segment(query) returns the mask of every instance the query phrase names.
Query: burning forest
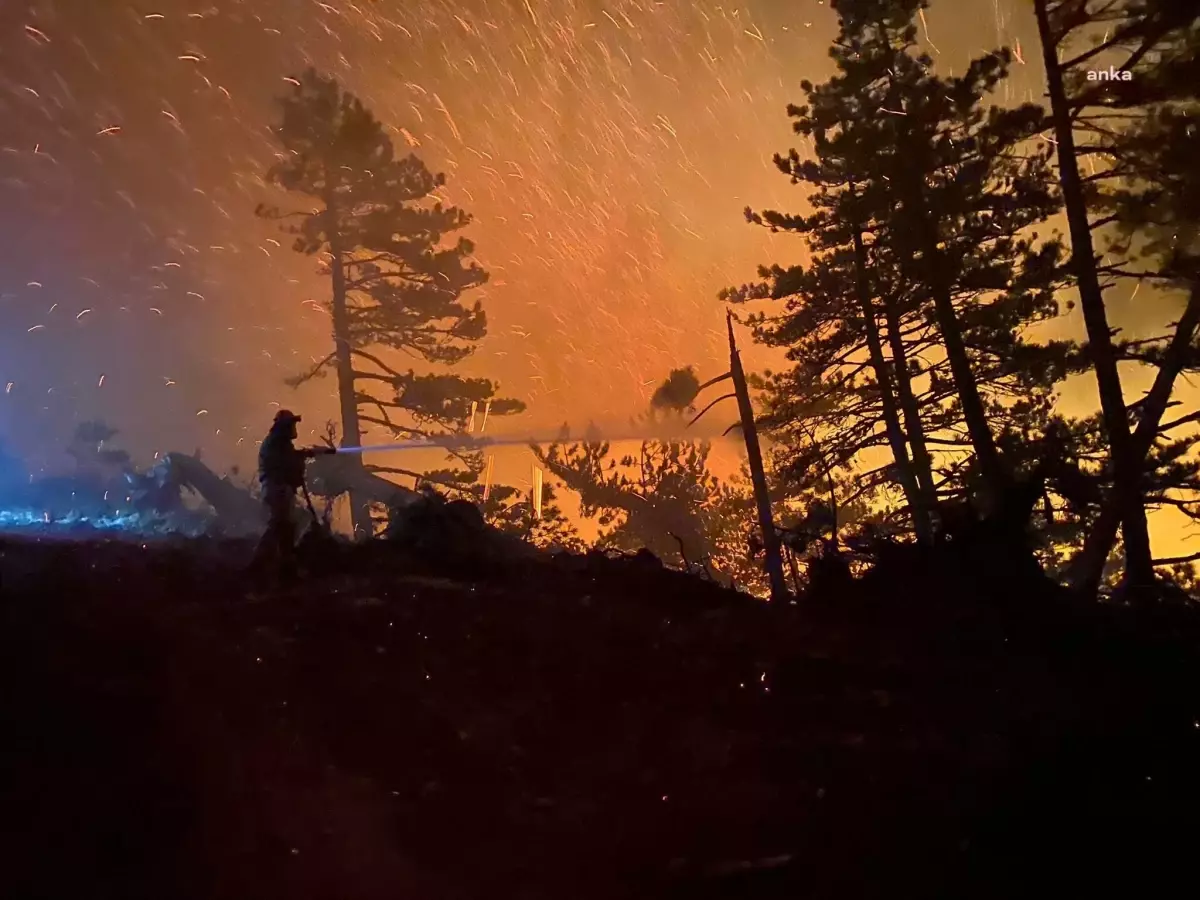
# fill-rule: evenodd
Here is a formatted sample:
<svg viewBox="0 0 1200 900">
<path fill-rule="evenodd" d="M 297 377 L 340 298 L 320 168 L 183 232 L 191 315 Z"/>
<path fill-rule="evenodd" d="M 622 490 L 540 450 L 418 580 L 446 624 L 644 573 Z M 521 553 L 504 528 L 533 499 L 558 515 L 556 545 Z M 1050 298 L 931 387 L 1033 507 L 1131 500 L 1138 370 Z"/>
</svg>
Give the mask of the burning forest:
<svg viewBox="0 0 1200 900">
<path fill-rule="evenodd" d="M 1010 897 L 1034 879 L 1074 893 L 1175 884 L 1191 858 L 1180 822 L 1199 801 L 1200 708 L 1188 687 L 1199 672 L 1200 369 L 1199 6 L 1174 0 L 998 0 L 988 16 L 941 0 L 754 0 L 749 5 L 523 0 L 69 4 L 36 0 L 0 14 L 5 241 L 0 241 L 0 653 L 4 673 L 0 893 L 11 897 L 384 898 Z"/>
</svg>

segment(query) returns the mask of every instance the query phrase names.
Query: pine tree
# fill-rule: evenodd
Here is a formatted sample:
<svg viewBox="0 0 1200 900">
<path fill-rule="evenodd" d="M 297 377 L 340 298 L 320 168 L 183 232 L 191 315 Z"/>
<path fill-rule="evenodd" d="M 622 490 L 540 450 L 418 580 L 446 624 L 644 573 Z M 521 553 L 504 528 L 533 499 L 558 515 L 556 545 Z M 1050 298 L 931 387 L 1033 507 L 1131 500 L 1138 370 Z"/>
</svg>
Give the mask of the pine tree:
<svg viewBox="0 0 1200 900">
<path fill-rule="evenodd" d="M 762 283 L 724 292 L 721 298 L 734 303 L 766 298 L 785 301 L 785 310 L 780 316 L 759 314 L 751 318 L 756 341 L 787 349 L 787 356 L 797 364 L 787 373 L 768 372 L 755 382 L 765 395 L 766 407 L 762 421 L 774 439 L 791 449 L 790 453 L 775 452 L 778 459 L 785 459 L 789 483 L 801 491 L 824 480 L 822 460 L 829 458 L 838 469 L 848 467 L 859 455 L 880 447 L 891 451 L 891 462 L 860 474 L 860 487 L 864 494 L 898 481 L 918 535 L 923 531 L 917 478 L 910 459 L 893 389 L 893 371 L 883 354 L 880 324 L 868 298 L 859 294 L 848 253 L 835 251 L 804 269 L 761 269 Z M 766 213 L 761 216 L 751 213 L 752 221 L 768 222 L 777 229 L 804 231 L 808 223 L 801 218 Z M 815 425 L 830 433 L 819 445 L 808 438 Z M 927 536 L 930 519 L 923 519 Z"/>
<path fill-rule="evenodd" d="M 932 58 L 917 51 L 914 16 L 928 5 L 922 0 L 837 0 L 842 34 L 833 54 L 843 74 L 812 99 L 817 127 L 837 127 L 836 115 L 847 113 L 846 98 L 863 121 L 853 129 L 866 133 L 846 149 L 851 165 L 876 171 L 864 200 L 882 226 L 876 238 L 887 245 L 902 273 L 925 292 L 931 319 L 936 323 L 983 485 L 994 500 L 1002 498 L 1012 474 L 1000 459 L 986 401 L 980 391 L 978 366 L 1001 362 L 988 343 L 1018 324 L 1058 314 L 1053 298 L 1056 245 L 1035 246 L 1037 235 L 1028 231 L 1058 210 L 1048 164 L 1049 149 L 1028 145 L 1044 124 L 1043 112 L 1033 104 L 1011 109 L 984 106 L 984 100 L 1007 75 L 1011 54 L 1005 49 L 974 59 L 961 77 L 941 77 L 932 72 Z"/>
<path fill-rule="evenodd" d="M 613 458 L 610 443 L 554 445 L 535 451 L 540 464 L 580 497 L 583 516 L 596 519 L 605 530 L 603 542 L 622 549 L 647 548 L 663 559 L 682 564 L 684 555 L 693 562 L 710 552 L 699 512 L 716 489 L 716 479 L 706 471 L 709 448 L 678 442 L 644 442 L 637 453 Z"/>
<path fill-rule="evenodd" d="M 480 493 L 478 497 L 486 521 L 500 531 L 523 538 L 539 548 L 552 552 L 582 553 L 588 549 L 578 530 L 558 504 L 557 492 L 552 485 L 546 484 L 543 493 L 540 518 L 537 514 L 529 493 L 513 486 L 504 485 L 492 486 L 485 501 Z"/>
<path fill-rule="evenodd" d="M 644 441 L 637 452 L 614 457 L 610 443 L 599 441 L 557 444 L 533 450 L 541 465 L 580 497 L 582 516 L 596 521 L 603 530 L 597 545 L 624 550 L 648 549 L 661 559 L 677 566 L 707 565 L 714 577 L 765 592 L 767 584 L 760 567 L 746 556 L 746 536 L 754 526 L 756 513 L 753 495 L 748 483 L 726 484 L 711 473 L 707 464 L 712 445 L 676 441 Z"/>
<path fill-rule="evenodd" d="M 1049 426 L 1054 385 L 1067 375 L 1072 357 L 1070 343 L 1035 344 L 1022 337 L 1028 325 L 1059 315 L 1053 291 L 1061 279 L 1057 242 L 1040 243 L 1030 229 L 1056 210 L 1046 148 L 1028 146 L 1044 118 L 1039 108 L 986 109 L 981 101 L 1007 73 L 1008 54 L 1002 51 L 979 58 L 959 78 L 940 78 L 931 72 L 932 60 L 917 51 L 914 17 L 925 5 L 918 0 L 837 0 L 842 29 L 832 52 L 839 73 L 820 87 L 804 83 L 808 104 L 789 108 L 796 132 L 811 141 L 812 160 L 793 150 L 775 163 L 794 182 L 811 186 L 809 216 L 746 212 L 751 222 L 804 235 L 814 258 L 807 267 L 760 269 L 763 282 L 723 294 L 726 300 L 785 299 L 783 314 L 756 318 L 759 341 L 787 348 L 796 368 L 767 380 L 775 436 L 800 449 L 790 463 L 794 474 L 807 467 L 814 483 L 822 478 L 812 448 L 818 446 L 842 467 L 877 447 L 890 449 L 890 462 L 858 475 L 865 494 L 895 480 L 901 484 L 910 510 L 928 510 L 939 496 L 975 487 L 999 499 L 1024 459 L 1001 457 L 1000 448 L 1032 421 Z M 824 426 L 819 441 L 805 440 L 813 421 Z"/>
<path fill-rule="evenodd" d="M 294 90 L 281 100 L 282 118 L 274 133 L 284 151 L 267 175 L 274 186 L 312 198 L 312 211 L 285 214 L 275 207 L 259 206 L 258 215 L 274 219 L 298 219 L 284 229 L 295 236 L 295 251 L 320 256 L 331 283 L 330 307 L 335 350 L 298 381 L 336 371 L 343 447 L 361 445 L 364 424 L 381 427 L 401 438 L 432 438 L 465 431 L 473 406 L 491 402 L 491 416 L 515 414 L 524 408 L 519 401 L 495 398 L 496 386 L 489 380 L 428 371 L 400 370 L 386 360 L 387 354 L 398 350 L 431 366 L 451 366 L 466 359 L 487 331 L 482 303 L 466 304 L 462 295 L 486 283 L 487 275 L 472 259 L 473 245 L 464 237 L 451 244 L 443 239 L 469 225 L 470 215 L 437 199 L 445 176 L 432 174 L 415 155 L 399 158 L 382 126 L 355 96 L 343 90 L 336 80 L 311 70 L 295 81 Z M 351 514 L 356 534 L 370 531 L 369 507 L 364 499 L 351 495 Z"/>
<path fill-rule="evenodd" d="M 1163 422 L 1179 374 L 1197 365 L 1196 337 L 1200 322 L 1200 241 L 1196 240 L 1200 181 L 1194 163 L 1200 144 L 1196 127 L 1200 66 L 1197 55 L 1199 3 L 1174 0 L 1124 0 L 1114 3 L 1091 0 L 1035 0 L 1058 143 L 1060 171 L 1071 218 L 1081 301 L 1092 314 L 1088 338 L 1102 388 L 1115 380 L 1119 392 L 1118 362 L 1135 361 L 1157 367 L 1154 383 L 1145 397 L 1117 415 L 1104 410 L 1105 430 L 1130 433 L 1129 412 L 1136 423 L 1127 443 L 1113 440 L 1110 470 L 1114 494 L 1096 519 L 1073 569 L 1074 581 L 1089 594 L 1099 586 L 1120 524 L 1127 580 L 1134 588 L 1148 586 L 1155 578 L 1145 519 L 1145 507 L 1169 504 L 1200 517 L 1194 469 L 1185 460 L 1198 435 L 1178 435 L 1197 419 L 1185 415 Z M 1104 290 L 1129 277 L 1189 293 L 1179 320 L 1161 337 L 1140 341 L 1112 340 L 1104 316 Z M 1086 72 L 1107 62 L 1129 80 L 1095 82 Z M 1092 250 L 1093 231 L 1105 238 L 1105 262 L 1099 262 Z M 1090 37 L 1091 47 L 1078 49 Z"/>
</svg>

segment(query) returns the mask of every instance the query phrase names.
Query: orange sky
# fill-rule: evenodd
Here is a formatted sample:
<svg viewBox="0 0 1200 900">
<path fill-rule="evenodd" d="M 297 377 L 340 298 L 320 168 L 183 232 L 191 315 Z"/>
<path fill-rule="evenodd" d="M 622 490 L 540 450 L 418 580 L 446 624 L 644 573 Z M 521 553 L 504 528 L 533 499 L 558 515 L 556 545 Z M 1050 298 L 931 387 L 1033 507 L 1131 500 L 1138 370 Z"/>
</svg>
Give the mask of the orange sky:
<svg viewBox="0 0 1200 900">
<path fill-rule="evenodd" d="M 0 271 L 4 333 L 0 425 L 6 436 L 38 438 L 31 450 L 49 466 L 73 420 L 101 415 L 118 427 L 135 454 L 199 447 L 214 464 L 244 463 L 278 403 L 300 408 L 315 425 L 335 410 L 329 381 L 292 392 L 282 381 L 328 350 L 328 319 L 308 300 L 323 297 L 328 287 L 252 209 L 271 196 L 260 180 L 275 150 L 267 131 L 284 78 L 310 63 L 334 73 L 369 103 L 396 138 L 449 178 L 445 196 L 477 217 L 469 232 L 493 281 L 481 291 L 493 328 L 466 370 L 494 378 L 530 412 L 495 431 L 532 432 L 592 419 L 618 427 L 643 408 L 656 383 L 673 367 L 694 363 L 704 376 L 726 369 L 720 288 L 753 279 L 756 264 L 801 260 L 798 239 L 772 236 L 743 222 L 743 207 L 800 209 L 803 195 L 771 166 L 770 155 L 794 144 L 785 106 L 802 99 L 798 82 L 827 76 L 834 16 L 820 0 L 757 0 L 734 7 L 711 1 L 539 0 L 200 3 L 187 0 L 69 4 L 35 0 L 27 11 L 0 11 L 0 88 L 13 135 L 0 158 L 0 178 L 15 213 L 3 219 L 9 250 Z M 960 3 L 937 0 L 927 17 L 927 35 L 941 67 L 961 67 L 969 56 L 1006 42 L 1035 62 L 1033 20 L 1024 0 Z M 1171 317 L 1144 291 L 1134 300 L 1113 298 L 1113 319 L 1135 331 Z M 1042 93 L 1037 67 L 1019 62 L 1001 100 L 1030 100 Z M 1079 412 L 1095 401 L 1091 385 L 1082 380 L 1064 390 L 1065 409 Z M 528 454 L 503 452 L 498 476 L 527 481 Z M 1182 535 L 1176 524 L 1154 521 L 1156 544 L 1173 553 Z M 767 361 L 747 343 L 748 366 Z"/>
</svg>

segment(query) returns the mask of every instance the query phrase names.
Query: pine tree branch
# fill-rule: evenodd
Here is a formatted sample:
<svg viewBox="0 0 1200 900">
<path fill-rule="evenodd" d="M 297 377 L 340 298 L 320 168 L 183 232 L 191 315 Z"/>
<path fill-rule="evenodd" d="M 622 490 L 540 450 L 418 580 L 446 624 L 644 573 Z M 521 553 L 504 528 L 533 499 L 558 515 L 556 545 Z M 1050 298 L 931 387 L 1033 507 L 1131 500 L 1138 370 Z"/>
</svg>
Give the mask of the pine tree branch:
<svg viewBox="0 0 1200 900">
<path fill-rule="evenodd" d="M 863 478 L 858 481 L 858 489 L 850 493 L 842 499 L 842 505 L 847 507 L 851 505 L 861 497 L 869 495 L 879 485 L 871 483 L 863 484 L 861 483 L 867 479 Z"/>
<path fill-rule="evenodd" d="M 1086 124 L 1089 130 L 1104 134 L 1113 134 L 1112 129 L 1105 128 L 1103 124 L 1113 121 L 1144 121 L 1147 117 L 1145 113 L 1114 110 L 1107 110 L 1101 114 L 1080 115 L 1075 117 L 1075 121 Z"/>
<path fill-rule="evenodd" d="M 1089 228 L 1094 231 L 1115 223 L 1122 221 L 1123 217 L 1117 214 L 1107 216 L 1089 222 Z"/>
<path fill-rule="evenodd" d="M 349 291 L 362 291 L 373 285 L 384 284 L 393 278 L 413 285 L 428 285 L 432 283 L 430 279 L 423 277 L 418 273 L 403 271 L 382 271 L 347 280 L 345 288 Z"/>
<path fill-rule="evenodd" d="M 471 496 L 470 488 L 441 479 L 434 478 L 425 473 L 417 472 L 392 466 L 368 465 L 367 469 L 373 473 L 384 473 L 412 477 L 420 482 L 426 482 Z"/>
<path fill-rule="evenodd" d="M 1192 563 L 1200 560 L 1200 551 L 1186 556 L 1158 559 L 1154 560 L 1154 565 L 1158 567 L 1164 567 Z"/>
<path fill-rule="evenodd" d="M 255 210 L 255 214 L 261 218 L 277 221 L 294 218 L 309 218 L 317 213 L 315 211 L 303 212 L 298 211 L 296 212 L 283 213 L 277 207 L 270 207 L 264 204 L 260 204 Z"/>
<path fill-rule="evenodd" d="M 384 410 L 381 418 L 360 413 L 360 421 L 378 425 L 386 428 L 394 434 L 401 430 L 390 419 Z M 367 403 L 363 405 L 372 405 Z"/>
<path fill-rule="evenodd" d="M 395 262 L 395 258 L 394 254 L 386 253 L 381 253 L 365 258 L 344 258 L 343 263 L 344 267 L 349 268 L 354 266 L 358 266 L 374 264 L 380 262 Z"/>
<path fill-rule="evenodd" d="M 719 403 L 727 399 L 736 398 L 736 394 L 730 393 L 717 398 L 712 401 L 706 406 L 694 417 L 688 423 L 688 427 L 694 424 L 705 414 L 712 408 Z"/>
<path fill-rule="evenodd" d="M 957 440 L 927 438 L 926 443 L 934 446 L 953 447 L 959 447 L 970 448 L 972 445 L 970 440 L 965 438 Z"/>
<path fill-rule="evenodd" d="M 395 381 L 393 377 L 377 373 L 364 372 L 354 369 L 353 376 L 355 380 L 366 380 L 379 381 L 390 385 L 394 385 Z"/>
<path fill-rule="evenodd" d="M 1193 519 L 1200 518 L 1200 511 L 1197 507 L 1200 503 L 1200 499 L 1187 500 L 1174 497 L 1161 496 L 1153 499 L 1156 505 L 1172 507 Z"/>
<path fill-rule="evenodd" d="M 336 352 L 332 352 L 309 370 L 302 374 L 288 379 L 287 382 L 293 388 L 298 387 L 318 376 L 336 356 Z"/>
<path fill-rule="evenodd" d="M 1079 0 L 1071 11 L 1071 17 L 1061 22 L 1054 22 L 1059 28 L 1058 32 L 1048 35 L 1051 47 L 1056 50 L 1075 30 L 1088 24 L 1091 20 L 1087 4 L 1088 0 Z M 1058 14 L 1065 6 L 1065 2 L 1053 10 L 1053 14 Z M 1037 0 L 1037 2 L 1048 2 L 1048 0 Z M 1051 13 L 1051 9 L 1047 5 L 1047 12 Z"/>
<path fill-rule="evenodd" d="M 1200 411 L 1197 411 L 1169 422 L 1161 425 L 1158 430 L 1160 433 L 1173 430 L 1184 425 L 1195 423 L 1200 423 Z"/>
<path fill-rule="evenodd" d="M 404 378 L 404 374 L 394 369 L 382 361 L 378 356 L 361 349 L 355 348 L 350 351 L 352 355 L 365 359 L 377 366 L 393 378 Z"/>
<path fill-rule="evenodd" d="M 1091 184 L 1097 182 L 1131 178 L 1140 173 L 1131 165 L 1121 167 L 1114 167 L 1086 176 L 1080 178 L 1080 184 Z"/>
<path fill-rule="evenodd" d="M 1110 38 L 1069 60 L 1059 63 L 1059 69 L 1065 72 L 1073 69 L 1109 50 L 1126 43 L 1143 28 L 1142 22 L 1136 22 L 1124 28 L 1120 29 Z M 1146 50 L 1139 48 L 1139 52 L 1135 54 L 1134 62 L 1141 58 Z M 1094 22 L 1099 13 L 1090 17 Z M 1158 38 L 1148 38 L 1152 42 Z"/>
<path fill-rule="evenodd" d="M 1118 266 L 1109 266 L 1097 265 L 1096 269 L 1098 273 L 1117 277 L 1166 282 L 1177 281 L 1175 277 L 1161 272 L 1145 271 L 1131 271 Z M 1098 227 L 1109 220 L 1119 221 L 1121 216 L 1112 216 L 1098 222 L 1092 228 Z"/>
</svg>

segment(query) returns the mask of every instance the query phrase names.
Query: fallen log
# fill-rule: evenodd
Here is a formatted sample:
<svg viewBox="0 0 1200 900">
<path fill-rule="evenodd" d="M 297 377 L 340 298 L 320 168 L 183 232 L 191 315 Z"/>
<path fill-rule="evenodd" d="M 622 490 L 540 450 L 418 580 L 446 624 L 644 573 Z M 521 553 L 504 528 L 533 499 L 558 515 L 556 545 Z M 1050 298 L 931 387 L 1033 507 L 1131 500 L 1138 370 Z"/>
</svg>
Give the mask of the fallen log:
<svg viewBox="0 0 1200 900">
<path fill-rule="evenodd" d="M 152 512 L 168 516 L 178 514 L 183 507 L 182 492 L 188 490 L 194 492 L 209 506 L 222 526 L 234 530 L 259 528 L 263 520 L 263 512 L 260 504 L 248 490 L 235 484 L 226 476 L 219 476 L 197 458 L 184 453 L 172 452 L 163 457 L 150 472 L 143 475 L 128 475 L 134 504 L 143 512 Z"/>
<path fill-rule="evenodd" d="M 416 491 L 402 486 L 373 473 L 345 458 L 336 456 L 318 456 L 309 466 L 309 489 L 313 495 L 331 499 L 353 492 L 371 503 L 394 509 L 410 505 L 421 499 L 421 495 Z"/>
</svg>

